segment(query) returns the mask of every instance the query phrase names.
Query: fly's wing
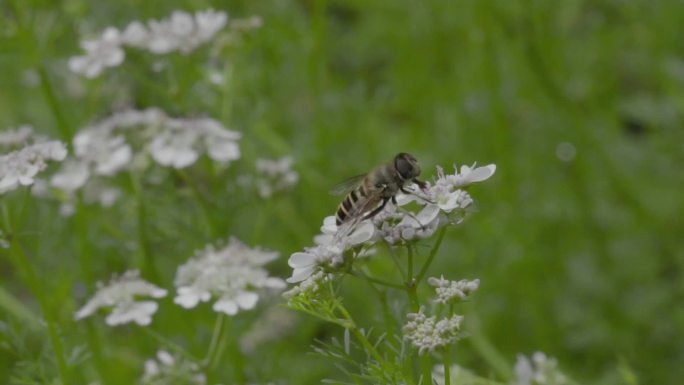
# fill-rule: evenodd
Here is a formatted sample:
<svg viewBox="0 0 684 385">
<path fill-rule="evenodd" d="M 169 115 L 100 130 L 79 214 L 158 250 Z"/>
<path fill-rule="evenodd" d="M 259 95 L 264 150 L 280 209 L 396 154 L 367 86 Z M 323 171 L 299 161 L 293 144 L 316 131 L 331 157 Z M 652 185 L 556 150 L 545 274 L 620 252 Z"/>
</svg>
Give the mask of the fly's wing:
<svg viewBox="0 0 684 385">
<path fill-rule="evenodd" d="M 344 195 L 350 192 L 354 189 L 359 186 L 367 174 L 360 174 L 362 175 L 357 175 L 349 178 L 337 184 L 329 191 L 331 195 Z"/>
</svg>

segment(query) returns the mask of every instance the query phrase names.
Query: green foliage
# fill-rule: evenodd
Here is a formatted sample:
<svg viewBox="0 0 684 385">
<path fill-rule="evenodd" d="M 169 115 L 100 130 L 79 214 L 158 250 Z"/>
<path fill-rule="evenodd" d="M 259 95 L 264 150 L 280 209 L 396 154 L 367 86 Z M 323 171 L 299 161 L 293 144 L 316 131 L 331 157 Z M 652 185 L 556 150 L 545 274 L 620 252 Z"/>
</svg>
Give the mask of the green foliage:
<svg viewBox="0 0 684 385">
<path fill-rule="evenodd" d="M 668 384 L 684 378 L 684 299 L 683 186 L 684 53 L 679 42 L 684 16 L 679 1 L 421 1 L 400 0 L 179 2 L 11 0 L 0 5 L 0 128 L 29 123 L 41 134 L 68 142 L 78 129 L 124 106 L 160 107 L 173 116 L 209 115 L 242 132 L 242 158 L 225 170 L 204 159 L 185 171 L 159 169 L 137 176 L 122 174 L 115 181 L 127 197 L 109 209 L 79 203 L 74 217 L 59 216 L 59 200 L 40 200 L 20 190 L 0 196 L 4 206 L 2 240 L 9 234 L 25 248 L 28 267 L 7 248 L 0 249 L 1 315 L 4 322 L 0 355 L 0 382 L 53 384 L 68 378 L 79 384 L 98 378 L 104 384 L 129 384 L 141 376 L 144 361 L 177 343 L 196 357 L 203 357 L 212 339 L 215 315 L 206 304 L 187 312 L 164 298 L 150 329 L 167 339 L 165 343 L 133 326 L 107 327 L 101 317 L 77 322 L 72 316 L 93 292 L 96 282 L 133 267 L 158 286 L 172 288 L 175 269 L 206 244 L 233 234 L 249 244 L 282 252 L 281 258 L 270 266 L 272 275 L 288 277 L 287 256 L 310 243 L 324 216 L 331 214 L 339 202 L 326 194 L 331 186 L 404 150 L 416 154 L 427 176 L 435 165 L 497 163 L 497 173 L 486 187 L 476 186 L 479 210 L 464 227 L 448 232 L 428 274 L 482 280 L 481 290 L 467 308 L 470 335 L 451 352 L 451 360 L 485 378 L 503 378 L 500 359 L 512 367 L 516 354 L 540 350 L 558 358 L 562 370 L 582 384 Z M 79 52 L 78 41 L 111 25 L 123 29 L 130 21 L 167 17 L 174 9 L 199 10 L 212 6 L 238 18 L 261 15 L 264 27 L 250 33 L 213 42 L 188 55 L 171 54 L 161 58 L 145 52 L 128 51 L 125 63 L 89 81 L 68 72 L 66 61 Z M 228 340 L 219 364 L 218 381 L 303 384 L 342 377 L 339 370 L 309 354 L 313 339 L 328 343 L 344 329 L 301 316 L 295 329 L 246 353 L 240 351 L 238 338 Z M 253 173 L 255 159 L 293 155 L 301 180 L 294 190 L 265 200 L 236 188 L 237 177 Z M 376 292 L 369 284 L 348 277 L 340 289 L 358 325 L 380 325 L 392 314 L 395 292 Z M 276 299 L 230 321 L 223 335 L 240 336 Z M 368 262 L 377 277 L 395 269 L 390 258 Z M 209 72 L 222 73 L 225 82 L 210 86 Z"/>
</svg>

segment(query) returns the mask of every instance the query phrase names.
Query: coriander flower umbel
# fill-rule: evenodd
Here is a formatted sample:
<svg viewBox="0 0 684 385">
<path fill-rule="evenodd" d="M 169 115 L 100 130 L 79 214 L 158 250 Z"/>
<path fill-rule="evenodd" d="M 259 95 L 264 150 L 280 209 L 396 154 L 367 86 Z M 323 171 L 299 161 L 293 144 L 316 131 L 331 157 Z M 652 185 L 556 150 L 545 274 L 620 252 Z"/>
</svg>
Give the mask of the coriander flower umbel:
<svg viewBox="0 0 684 385">
<path fill-rule="evenodd" d="M 119 30 L 113 27 L 107 27 L 104 31 L 99 39 L 82 41 L 81 45 L 86 55 L 71 57 L 68 64 L 71 71 L 89 78 L 97 77 L 106 67 L 115 67 L 121 64 L 125 58 L 125 54 L 121 46 L 122 42 Z"/>
<path fill-rule="evenodd" d="M 338 233 L 338 229 L 335 223 L 335 217 L 331 216 L 325 218 L 321 228 L 322 234 L 317 235 L 314 240 L 317 245 L 312 247 L 307 247 L 301 252 L 296 252 L 291 255 L 288 261 L 288 265 L 294 269 L 291 277 L 287 279 L 287 283 L 297 283 L 305 280 L 315 272 L 328 268 L 334 268 L 342 264 L 344 260 L 343 254 L 347 250 L 353 247 L 364 243 L 372 239 L 375 230 L 371 221 L 362 221 L 349 235 L 342 235 Z"/>
<path fill-rule="evenodd" d="M 449 318 L 445 318 L 438 320 L 435 316 L 431 317 L 427 317 L 421 309 L 418 313 L 409 313 L 407 317 L 409 321 L 403 328 L 404 338 L 408 340 L 419 350 L 419 354 L 423 354 L 427 351 L 432 351 L 438 348 L 444 347 L 456 341 L 459 337 L 460 329 L 460 325 L 464 317 L 456 314 Z"/>
<path fill-rule="evenodd" d="M 0 155 L 0 194 L 14 189 L 21 185 L 24 186 L 32 185 L 36 175 L 47 167 L 47 161 L 63 161 L 67 154 L 67 150 L 64 144 L 58 141 L 49 141 L 51 142 L 38 143 L 27 146 L 19 150 L 2 155 Z"/>
<path fill-rule="evenodd" d="M 212 307 L 215 311 L 233 315 L 237 314 L 241 310 L 248 310 L 254 308 L 259 298 L 258 292 L 265 289 L 280 290 L 285 287 L 285 282 L 275 277 L 269 277 L 267 272 L 262 266 L 278 257 L 278 253 L 264 250 L 260 248 L 251 248 L 232 237 L 227 245 L 218 249 L 211 245 L 200 251 L 186 263 L 178 268 L 175 280 L 177 292 L 174 302 L 185 308 L 193 308 L 200 302 L 207 302 L 213 297 L 218 298 Z"/>
<path fill-rule="evenodd" d="M 97 77 L 105 68 L 118 66 L 125 60 L 124 46 L 147 50 L 156 54 L 164 54 L 176 51 L 187 54 L 208 41 L 225 26 L 228 18 L 226 12 L 216 12 L 210 9 L 205 11 L 200 11 L 193 15 L 183 11 L 175 11 L 169 18 L 160 20 L 149 20 L 146 25 L 139 21 L 134 21 L 129 24 L 122 33 L 115 27 L 107 27 L 98 39 L 81 41 L 81 46 L 86 55 L 70 57 L 68 65 L 71 72 L 91 78 Z"/>
<path fill-rule="evenodd" d="M 152 359 L 145 361 L 142 382 L 144 384 L 156 385 L 163 384 L 175 384 L 202 385 L 206 384 L 206 378 L 202 371 L 202 368 L 196 363 L 179 356 L 174 356 L 164 350 L 159 350 L 156 356 L 156 360 Z"/>
<path fill-rule="evenodd" d="M 156 286 L 140 278 L 138 271 L 128 271 L 119 277 L 114 276 L 106 286 L 100 282 L 96 293 L 75 315 L 75 319 L 79 320 L 91 315 L 101 308 L 112 308 L 106 319 L 106 323 L 111 326 L 134 322 L 142 326 L 150 325 L 152 316 L 156 311 L 159 305 L 153 301 L 136 301 L 137 297 L 144 296 L 159 298 L 166 296 L 167 291 Z"/>
<path fill-rule="evenodd" d="M 477 290 L 479 287 L 480 280 L 476 279 L 471 281 L 466 280 L 452 281 L 446 280 L 443 276 L 439 278 L 433 277 L 429 277 L 427 281 L 430 285 L 435 287 L 437 296 L 434 302 L 445 304 L 447 304 L 456 300 L 461 300 L 466 298 L 471 293 Z"/>
<path fill-rule="evenodd" d="M 0 145 L 9 147 L 14 146 L 26 144 L 33 133 L 33 128 L 29 125 L 22 125 L 15 129 L 10 128 L 4 132 L 0 132 Z"/>
<path fill-rule="evenodd" d="M 255 182 L 259 196 L 263 198 L 269 198 L 276 192 L 288 190 L 297 184 L 300 175 L 292 169 L 293 161 L 292 157 L 287 156 L 276 160 L 266 159 L 256 159 L 256 166 L 257 176 Z"/>
<path fill-rule="evenodd" d="M 570 383 L 567 378 L 558 368 L 557 360 L 546 356 L 543 352 L 535 352 L 532 356 L 532 360 L 522 354 L 518 354 L 516 363 L 514 368 L 515 376 L 510 385 L 562 385 Z"/>
</svg>

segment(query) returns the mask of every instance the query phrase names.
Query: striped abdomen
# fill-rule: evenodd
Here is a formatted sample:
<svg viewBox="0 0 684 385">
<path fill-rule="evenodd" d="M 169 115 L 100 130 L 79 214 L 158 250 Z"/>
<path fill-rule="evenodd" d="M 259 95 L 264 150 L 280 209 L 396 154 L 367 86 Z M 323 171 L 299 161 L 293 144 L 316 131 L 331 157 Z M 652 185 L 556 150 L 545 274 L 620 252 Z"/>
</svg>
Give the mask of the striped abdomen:
<svg viewBox="0 0 684 385">
<path fill-rule="evenodd" d="M 349 192 L 340 205 L 336 213 L 336 223 L 338 226 L 353 217 L 363 213 L 363 206 L 366 206 L 371 202 L 367 202 L 368 190 L 364 182 L 350 192 Z"/>
</svg>

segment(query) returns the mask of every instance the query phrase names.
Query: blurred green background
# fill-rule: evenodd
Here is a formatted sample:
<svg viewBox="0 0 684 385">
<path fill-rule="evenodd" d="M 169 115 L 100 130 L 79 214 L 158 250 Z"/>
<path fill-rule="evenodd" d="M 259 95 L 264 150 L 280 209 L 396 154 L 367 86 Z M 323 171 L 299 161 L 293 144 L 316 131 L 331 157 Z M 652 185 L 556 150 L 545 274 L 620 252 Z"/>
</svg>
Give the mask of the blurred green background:
<svg viewBox="0 0 684 385">
<path fill-rule="evenodd" d="M 46 135 L 66 140 L 80 127 L 122 106 L 158 106 L 175 115 L 208 114 L 245 133 L 241 143 L 244 165 L 259 157 L 294 156 L 302 181 L 292 193 L 263 203 L 251 197 L 236 196 L 230 187 L 241 167 L 229 169 L 224 180 L 210 182 L 220 232 L 190 223 L 202 208 L 172 182 L 146 189 L 148 237 L 161 275 L 157 283 L 171 287 L 175 268 L 198 248 L 220 236 L 234 234 L 248 243 L 282 251 L 283 257 L 272 266 L 277 275 L 288 277 L 287 255 L 311 244 L 324 216 L 332 214 L 339 201 L 326 193 L 339 180 L 365 171 L 403 150 L 415 154 L 428 177 L 436 165 L 496 163 L 496 176 L 471 190 L 479 210 L 462 227 L 450 232 L 431 273 L 455 279 L 481 278 L 481 286 L 467 312 L 481 334 L 460 344 L 455 353 L 457 362 L 487 377 L 492 371 L 479 344 L 491 344 L 512 365 L 516 354 L 540 350 L 558 358 L 562 369 L 580 383 L 676 384 L 684 377 L 684 222 L 684 129 L 684 29 L 684 7 L 680 1 L 410 1 L 406 0 L 308 1 L 0 1 L 0 128 L 29 123 Z M 102 362 L 120 366 L 111 383 L 136 376 L 136 354 L 155 352 L 154 341 L 136 341 L 136 328 L 106 329 L 101 319 L 89 320 L 85 331 L 71 321 L 71 312 L 83 303 L 83 276 L 98 280 L 137 264 L 134 229 L 140 225 L 135 209 L 125 205 L 109 209 L 84 209 L 64 227 L 54 204 L 37 201 L 23 227 L 40 235 L 33 237 L 37 267 L 61 312 L 65 338 L 75 347 L 82 333 L 99 333 L 105 341 L 126 341 L 130 345 L 107 348 Z M 80 53 L 78 41 L 111 25 L 122 29 L 129 21 L 165 17 L 175 10 L 199 11 L 209 6 L 235 17 L 262 16 L 264 24 L 231 52 L 230 92 L 216 92 L 198 85 L 208 65 L 193 54 L 167 57 L 174 72 L 152 72 L 152 55 L 129 53 L 124 65 L 88 82 L 78 78 L 66 69 L 67 58 Z M 287 341 L 273 342 L 259 354 L 261 378 L 304 384 L 339 373 L 307 354 L 312 339 L 341 334 L 304 318 Z M 197 330 L 196 346 L 207 339 L 213 318 L 208 308 L 189 316 L 166 299 L 157 317 L 178 322 L 152 326 L 170 338 L 189 325 L 206 325 L 207 330 Z M 2 286 L 31 305 L 31 296 L 7 259 L 0 260 Z M 348 298 L 358 298 L 360 310 L 375 304 L 362 302 L 368 286 L 350 284 Z M 113 220 L 134 246 L 116 239 L 100 222 Z M 17 362 L 13 354 L 2 353 L 0 379 Z M 84 246 L 93 252 L 87 269 L 74 253 Z M 234 330 L 247 330 L 255 314 L 234 320 Z M 196 170 L 197 181 L 207 176 Z"/>
</svg>

